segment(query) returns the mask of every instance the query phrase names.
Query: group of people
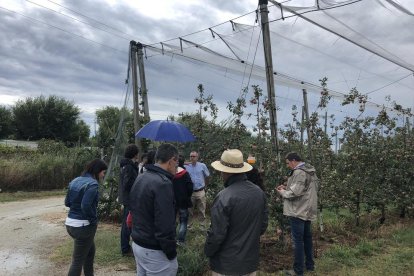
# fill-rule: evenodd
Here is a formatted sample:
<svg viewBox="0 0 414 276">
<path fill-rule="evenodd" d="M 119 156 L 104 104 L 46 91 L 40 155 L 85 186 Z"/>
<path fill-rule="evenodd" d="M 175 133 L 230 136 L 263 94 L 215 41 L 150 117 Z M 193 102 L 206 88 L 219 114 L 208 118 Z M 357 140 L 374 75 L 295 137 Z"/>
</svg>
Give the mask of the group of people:
<svg viewBox="0 0 414 276">
<path fill-rule="evenodd" d="M 119 199 L 123 206 L 123 221 L 121 229 L 121 251 L 124 256 L 134 256 L 138 275 L 176 275 L 178 270 L 177 247 L 185 244 L 185 240 L 190 210 L 198 211 L 202 224 L 206 221 L 206 202 L 205 189 L 208 184 L 210 173 L 206 165 L 198 161 L 198 154 L 195 150 L 190 153 L 190 161 L 186 165 L 184 157 L 178 154 L 178 150 L 172 144 L 162 144 L 157 150 L 152 163 L 141 164 L 138 168 L 138 148 L 134 145 L 130 145 L 126 148 L 124 158 L 121 163 Z M 204 253 L 209 259 L 212 275 L 255 275 L 259 265 L 260 236 L 264 234 L 268 225 L 268 214 L 267 201 L 260 175 L 253 166 L 252 155 L 245 162 L 241 151 L 237 149 L 230 149 L 223 152 L 220 159 L 210 164 L 220 174 L 225 186 L 216 196 L 210 209 L 210 222 L 204 246 Z M 289 217 L 294 248 L 294 262 L 292 271 L 285 271 L 289 275 L 303 275 L 305 269 L 313 271 L 311 221 L 316 218 L 317 190 L 317 179 L 315 170 L 311 165 L 304 163 L 297 153 L 289 153 L 286 157 L 286 163 L 292 172 L 286 183 L 277 186 L 276 190 L 284 200 L 284 215 Z M 85 275 L 93 275 L 93 261 L 95 252 L 94 237 L 96 230 L 96 208 L 98 200 L 98 182 L 103 176 L 107 168 L 104 162 L 97 159 L 90 163 L 83 174 L 70 183 L 65 203 L 70 209 L 66 223 L 67 231 L 74 240 L 74 249 L 72 263 L 68 275 L 80 275 L 83 267 Z M 128 213 L 133 220 L 130 228 L 127 223 Z M 179 223 L 175 223 L 178 215 Z M 178 224 L 178 234 L 175 232 Z"/>
</svg>

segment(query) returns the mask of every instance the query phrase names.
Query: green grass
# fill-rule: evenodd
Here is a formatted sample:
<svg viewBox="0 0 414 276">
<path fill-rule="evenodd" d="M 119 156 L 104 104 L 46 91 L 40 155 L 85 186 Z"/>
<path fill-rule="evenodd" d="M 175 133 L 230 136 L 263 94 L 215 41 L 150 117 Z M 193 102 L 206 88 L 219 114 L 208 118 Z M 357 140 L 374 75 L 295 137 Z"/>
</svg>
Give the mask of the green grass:
<svg viewBox="0 0 414 276">
<path fill-rule="evenodd" d="M 57 189 L 59 190 L 42 191 L 34 192 L 11 192 L 13 193 L 7 192 L 1 192 L 0 195 L 0 203 L 15 201 L 19 201 L 33 199 L 37 199 L 55 196 L 63 196 L 67 193 L 62 189 Z"/>
<path fill-rule="evenodd" d="M 414 267 L 414 224 L 399 224 L 393 225 L 386 229 L 381 238 L 371 239 L 362 237 L 355 243 L 351 245 L 338 242 L 326 249 L 319 258 L 315 259 L 317 272 L 306 275 L 352 276 L 401 275 L 413 275 Z M 207 275 L 208 267 L 208 261 L 203 252 L 206 232 L 206 228 L 194 221 L 191 229 L 187 233 L 187 241 L 185 247 L 177 247 L 179 268 L 178 275 Z M 112 225 L 100 225 L 95 238 L 96 248 L 96 255 L 95 264 L 101 266 L 123 268 L 135 271 L 135 264 L 134 259 L 121 257 L 119 241 L 119 227 Z M 58 263 L 70 264 L 73 245 L 72 239 L 68 238 L 53 252 L 52 260 Z M 258 275 L 282 275 L 281 271 L 271 272 L 258 271 Z M 282 256 L 273 256 L 277 259 Z"/>
<path fill-rule="evenodd" d="M 206 231 L 207 227 L 202 225 L 197 221 L 193 221 L 191 229 L 187 231 L 186 242 L 185 246 L 177 248 L 177 255 L 179 266 L 178 274 L 181 275 L 193 276 L 194 275 L 203 275 L 207 270 L 208 265 L 208 261 L 204 254 L 204 244 L 206 235 Z"/>
<path fill-rule="evenodd" d="M 351 275 L 362 275 L 366 276 L 383 275 L 413 275 L 414 269 L 414 226 L 401 229 L 391 232 L 389 237 L 376 240 L 362 240 L 354 246 L 335 245 L 326 251 L 321 258 L 316 260 L 318 275 L 336 275 L 340 276 Z"/>
<path fill-rule="evenodd" d="M 322 214 L 323 215 L 323 219 L 325 230 L 328 232 L 333 232 L 337 234 L 344 234 L 346 227 L 346 225 L 353 221 L 353 217 L 351 213 L 348 209 L 340 209 L 336 211 L 325 209 Z M 318 225 L 314 222 L 313 227 L 315 227 Z"/>
<path fill-rule="evenodd" d="M 95 240 L 96 251 L 95 258 L 95 264 L 102 266 L 109 266 L 126 267 L 130 269 L 135 269 L 135 263 L 134 258 L 126 257 L 122 257 L 120 250 L 119 231 L 119 227 L 109 226 L 111 227 L 99 225 L 96 233 Z M 51 260 L 58 263 L 63 263 L 68 264 L 71 262 L 71 258 L 73 249 L 73 241 L 68 235 L 67 238 L 62 244 L 58 246 L 52 254 Z"/>
<path fill-rule="evenodd" d="M 134 258 L 126 258 L 121 256 L 120 251 L 120 236 L 119 238 L 120 229 L 118 226 L 108 225 L 104 225 L 100 224 L 98 228 L 95 238 L 96 253 L 95 258 L 95 264 L 99 266 L 115 266 L 118 268 L 125 268 L 135 270 L 135 263 Z M 205 236 L 205 231 L 196 221 L 192 230 L 187 232 L 187 242 L 185 246 L 177 248 L 179 268 L 179 275 L 189 275 L 187 276 L 201 275 L 207 270 L 207 260 L 203 252 L 203 248 Z M 71 262 L 71 258 L 73 247 L 73 240 L 68 236 L 66 240 L 59 246 L 55 250 L 52 254 L 51 259 L 54 262 L 62 264 L 68 264 Z"/>
</svg>

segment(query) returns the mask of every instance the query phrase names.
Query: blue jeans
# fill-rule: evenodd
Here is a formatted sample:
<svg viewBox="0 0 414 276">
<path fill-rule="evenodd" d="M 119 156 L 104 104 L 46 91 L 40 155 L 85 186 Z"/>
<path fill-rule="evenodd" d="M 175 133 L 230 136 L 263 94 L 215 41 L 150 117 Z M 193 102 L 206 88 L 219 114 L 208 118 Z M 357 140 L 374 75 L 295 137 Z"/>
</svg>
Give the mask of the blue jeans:
<svg viewBox="0 0 414 276">
<path fill-rule="evenodd" d="M 184 243 L 185 241 L 186 234 L 189 215 L 189 211 L 187 208 L 183 209 L 180 208 L 178 211 L 179 215 L 179 222 L 180 220 L 178 235 L 177 240 L 180 242 Z"/>
<path fill-rule="evenodd" d="M 95 254 L 95 249 L 94 238 L 97 228 L 97 224 L 80 227 L 65 226 L 69 235 L 73 238 L 74 242 L 74 249 L 72 257 L 72 261 L 69 272 L 68 271 L 68 276 L 80 276 L 83 268 L 84 274 L 86 276 L 94 276 L 94 270 L 93 266 Z"/>
<path fill-rule="evenodd" d="M 128 227 L 126 222 L 129 210 L 129 207 L 125 205 L 124 204 L 122 220 L 121 233 L 121 252 L 124 254 L 130 252 L 131 252 L 131 247 L 129 243 L 130 241 L 131 230 Z"/>
<path fill-rule="evenodd" d="M 313 252 L 312 241 L 311 225 L 311 221 L 307 221 L 294 217 L 289 217 L 294 250 L 294 260 L 293 269 L 297 275 L 303 275 L 304 271 L 304 258 L 306 257 L 305 265 L 307 270 L 314 270 Z"/>
</svg>

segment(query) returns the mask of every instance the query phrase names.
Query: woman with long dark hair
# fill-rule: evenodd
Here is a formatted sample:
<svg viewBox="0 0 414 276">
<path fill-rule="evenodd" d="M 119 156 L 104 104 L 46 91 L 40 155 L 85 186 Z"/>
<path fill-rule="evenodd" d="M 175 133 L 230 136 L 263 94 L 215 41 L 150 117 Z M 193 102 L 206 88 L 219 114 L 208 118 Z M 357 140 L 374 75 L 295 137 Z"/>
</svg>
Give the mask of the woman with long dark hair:
<svg viewBox="0 0 414 276">
<path fill-rule="evenodd" d="M 65 206 L 70 208 L 65 224 L 68 234 L 74 239 L 74 248 L 72 258 L 72 263 L 67 276 L 80 276 L 83 268 L 85 276 L 90 276 L 94 275 L 93 265 L 95 254 L 95 249 L 94 238 L 97 227 L 97 207 L 99 198 L 98 189 L 99 183 L 103 178 L 107 169 L 106 163 L 100 159 L 96 159 L 88 163 L 82 175 L 76 178 L 70 182 L 65 200 Z"/>
</svg>

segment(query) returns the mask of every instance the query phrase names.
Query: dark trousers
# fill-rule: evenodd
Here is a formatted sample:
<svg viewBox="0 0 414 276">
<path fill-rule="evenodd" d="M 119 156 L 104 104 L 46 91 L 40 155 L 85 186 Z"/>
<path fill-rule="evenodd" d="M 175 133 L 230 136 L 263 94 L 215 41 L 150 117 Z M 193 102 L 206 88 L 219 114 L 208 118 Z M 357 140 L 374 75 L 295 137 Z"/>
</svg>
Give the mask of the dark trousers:
<svg viewBox="0 0 414 276">
<path fill-rule="evenodd" d="M 67 231 L 69 235 L 73 238 L 74 242 L 74 249 L 72 259 L 72 263 L 68 272 L 68 276 L 80 276 L 83 268 L 84 274 L 86 276 L 94 276 L 94 270 L 93 266 L 95 254 L 95 250 L 94 237 L 97 229 L 97 225 L 87 225 L 89 226 L 77 227 L 66 226 Z"/>
<path fill-rule="evenodd" d="M 126 205 L 124 205 L 123 212 L 122 220 L 121 233 L 121 251 L 123 254 L 127 253 L 131 251 L 130 241 L 131 231 L 128 227 L 126 222 L 129 210 L 129 207 Z"/>
<path fill-rule="evenodd" d="M 294 260 L 293 269 L 297 275 L 304 275 L 304 260 L 306 256 L 305 266 L 307 270 L 314 270 L 313 251 L 312 244 L 311 221 L 307 221 L 294 217 L 290 217 L 291 231 L 294 249 Z"/>
<path fill-rule="evenodd" d="M 180 242 L 184 243 L 187 231 L 187 227 L 189 216 L 189 210 L 186 208 L 180 208 L 179 210 L 178 208 L 179 220 L 180 224 L 179 225 L 178 237 L 177 240 Z"/>
</svg>

